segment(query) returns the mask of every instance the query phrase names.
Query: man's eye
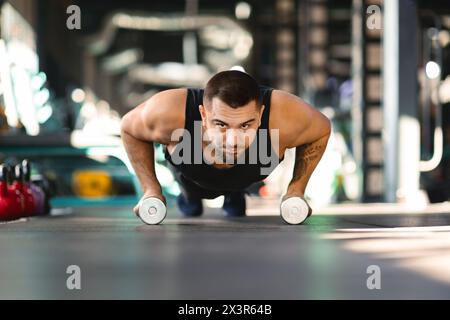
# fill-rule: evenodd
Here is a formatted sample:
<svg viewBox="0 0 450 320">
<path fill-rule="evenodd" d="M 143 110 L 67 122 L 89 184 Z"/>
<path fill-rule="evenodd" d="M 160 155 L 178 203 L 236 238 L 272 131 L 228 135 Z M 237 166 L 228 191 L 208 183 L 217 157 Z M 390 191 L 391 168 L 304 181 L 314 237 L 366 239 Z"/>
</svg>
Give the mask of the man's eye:
<svg viewBox="0 0 450 320">
<path fill-rule="evenodd" d="M 243 128 L 244 130 L 249 128 L 249 124 L 245 124 L 241 126 L 242 130 Z"/>
<path fill-rule="evenodd" d="M 222 123 L 217 123 L 216 125 L 220 128 L 226 128 L 226 125 Z"/>
</svg>

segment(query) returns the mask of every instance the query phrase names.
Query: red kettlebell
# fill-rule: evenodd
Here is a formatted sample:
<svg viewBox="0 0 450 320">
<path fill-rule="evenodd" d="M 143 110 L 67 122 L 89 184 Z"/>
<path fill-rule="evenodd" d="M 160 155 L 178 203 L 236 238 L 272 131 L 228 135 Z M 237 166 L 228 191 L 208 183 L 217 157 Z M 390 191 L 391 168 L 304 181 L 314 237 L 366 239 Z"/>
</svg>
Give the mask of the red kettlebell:
<svg viewBox="0 0 450 320">
<path fill-rule="evenodd" d="M 24 187 L 30 189 L 32 194 L 34 198 L 36 209 L 35 215 L 44 215 L 45 213 L 45 195 L 42 189 L 38 186 L 31 182 L 31 163 L 26 159 L 22 161 L 22 168 L 24 176 Z"/>
<path fill-rule="evenodd" d="M 9 190 L 8 185 L 10 181 L 10 168 L 3 165 L 1 166 L 0 193 L 0 221 L 5 221 L 17 219 L 21 217 L 23 212 L 23 203 L 21 198 L 15 191 Z"/>
<path fill-rule="evenodd" d="M 15 165 L 15 178 L 13 183 L 11 187 L 12 190 L 18 190 L 23 197 L 24 206 L 24 210 L 23 217 L 29 217 L 35 215 L 37 211 L 35 200 L 32 192 L 30 188 L 25 185 L 24 178 L 23 170 L 21 165 Z"/>
</svg>

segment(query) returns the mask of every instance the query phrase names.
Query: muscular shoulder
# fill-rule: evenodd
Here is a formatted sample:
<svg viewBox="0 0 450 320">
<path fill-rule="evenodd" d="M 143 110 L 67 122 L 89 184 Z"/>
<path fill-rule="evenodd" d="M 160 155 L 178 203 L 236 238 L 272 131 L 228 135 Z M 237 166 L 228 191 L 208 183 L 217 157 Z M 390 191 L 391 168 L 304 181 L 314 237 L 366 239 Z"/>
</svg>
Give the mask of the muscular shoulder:
<svg viewBox="0 0 450 320">
<path fill-rule="evenodd" d="M 149 140 L 165 144 L 169 142 L 173 131 L 180 128 L 184 128 L 185 114 L 185 108 L 187 93 L 187 88 L 182 88 L 178 89 L 172 89 L 163 91 L 156 94 L 124 116 L 121 126 L 127 128 L 129 133 L 143 140 Z"/>
<path fill-rule="evenodd" d="M 319 111 L 304 101 L 299 97 L 281 90 L 273 90 L 271 98 L 270 116 L 269 125 L 271 129 L 279 129 L 280 145 L 286 148 L 290 148 L 311 142 L 329 133 L 330 131 L 330 121 Z"/>
<path fill-rule="evenodd" d="M 146 102 L 145 110 L 143 116 L 147 119 L 147 123 L 154 132 L 156 140 L 162 143 L 166 143 L 170 142 L 170 138 L 174 130 L 181 128 L 184 128 L 186 99 L 187 95 L 187 89 L 182 88 L 180 89 L 171 89 L 160 92 L 155 95 Z"/>
</svg>

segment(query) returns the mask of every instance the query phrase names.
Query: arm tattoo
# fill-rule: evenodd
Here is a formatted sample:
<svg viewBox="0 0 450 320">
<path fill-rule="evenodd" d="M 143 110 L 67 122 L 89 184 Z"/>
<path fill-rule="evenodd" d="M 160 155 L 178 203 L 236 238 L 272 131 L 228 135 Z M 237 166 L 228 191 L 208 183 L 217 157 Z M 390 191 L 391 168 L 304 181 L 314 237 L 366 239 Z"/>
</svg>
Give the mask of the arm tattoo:
<svg viewBox="0 0 450 320">
<path fill-rule="evenodd" d="M 326 147 L 326 140 L 325 143 L 322 139 L 311 143 L 296 147 L 296 151 L 294 169 L 293 177 L 291 183 L 295 182 L 299 180 L 303 177 L 308 178 L 311 174 L 313 170 L 316 166 L 322 155 Z"/>
</svg>

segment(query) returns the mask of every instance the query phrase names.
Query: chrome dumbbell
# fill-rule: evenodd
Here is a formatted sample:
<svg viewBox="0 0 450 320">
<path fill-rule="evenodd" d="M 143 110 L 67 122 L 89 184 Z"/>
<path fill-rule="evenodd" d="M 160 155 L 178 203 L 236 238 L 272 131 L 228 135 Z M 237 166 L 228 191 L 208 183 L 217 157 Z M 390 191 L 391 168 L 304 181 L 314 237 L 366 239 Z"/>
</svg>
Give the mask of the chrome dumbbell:
<svg viewBox="0 0 450 320">
<path fill-rule="evenodd" d="M 307 219 L 311 213 L 311 209 L 305 200 L 300 197 L 292 197 L 285 200 L 281 203 L 280 210 L 281 216 L 284 221 L 289 224 L 296 225 L 303 223 Z"/>
<path fill-rule="evenodd" d="M 142 221 L 146 224 L 151 225 L 155 225 L 161 223 L 165 218 L 167 213 L 167 209 L 165 203 L 158 198 L 154 197 L 149 197 L 140 201 L 138 211 L 138 215 Z"/>
</svg>

